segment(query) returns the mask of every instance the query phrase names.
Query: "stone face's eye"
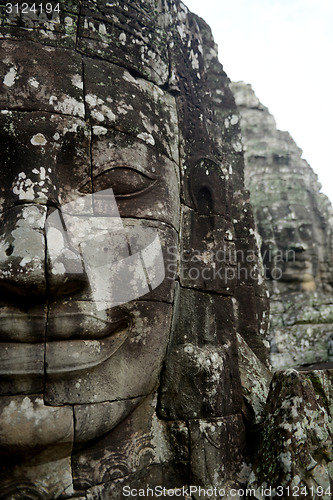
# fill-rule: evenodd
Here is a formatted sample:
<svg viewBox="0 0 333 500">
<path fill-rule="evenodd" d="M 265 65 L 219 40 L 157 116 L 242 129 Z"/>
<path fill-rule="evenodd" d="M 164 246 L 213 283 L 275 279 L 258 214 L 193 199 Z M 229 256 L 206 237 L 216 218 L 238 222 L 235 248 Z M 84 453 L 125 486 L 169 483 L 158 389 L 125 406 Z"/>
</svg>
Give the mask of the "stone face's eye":
<svg viewBox="0 0 333 500">
<path fill-rule="evenodd" d="M 304 240 L 313 240 L 313 230 L 312 225 L 308 224 L 301 224 L 299 228 L 299 233 L 300 237 Z"/>
<path fill-rule="evenodd" d="M 95 192 L 101 191 L 109 188 L 113 188 L 114 195 L 118 198 L 128 197 L 138 195 L 151 188 L 156 181 L 156 178 L 131 167 L 115 167 L 95 176 L 93 182 L 93 188 Z"/>
</svg>

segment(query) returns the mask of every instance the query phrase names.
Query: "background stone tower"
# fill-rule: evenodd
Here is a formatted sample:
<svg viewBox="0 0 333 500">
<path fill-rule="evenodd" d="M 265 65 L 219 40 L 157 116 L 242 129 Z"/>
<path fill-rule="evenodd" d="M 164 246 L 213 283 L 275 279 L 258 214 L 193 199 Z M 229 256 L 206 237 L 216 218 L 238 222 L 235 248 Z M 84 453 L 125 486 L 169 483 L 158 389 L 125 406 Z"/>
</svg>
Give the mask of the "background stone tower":
<svg viewBox="0 0 333 500">
<path fill-rule="evenodd" d="M 274 118 L 256 96 L 250 85 L 240 82 L 231 85 L 241 117 L 242 138 L 245 152 L 245 184 L 250 191 L 256 224 L 262 240 L 261 246 L 266 282 L 270 295 L 270 321 L 269 338 L 271 346 L 271 361 L 275 369 L 332 360 L 333 308 L 332 285 L 333 281 L 332 238 L 332 227 L 333 215 L 331 203 L 325 195 L 320 191 L 321 187 L 315 174 L 310 166 L 302 157 L 302 151 L 295 143 L 289 133 L 277 130 Z"/>
</svg>

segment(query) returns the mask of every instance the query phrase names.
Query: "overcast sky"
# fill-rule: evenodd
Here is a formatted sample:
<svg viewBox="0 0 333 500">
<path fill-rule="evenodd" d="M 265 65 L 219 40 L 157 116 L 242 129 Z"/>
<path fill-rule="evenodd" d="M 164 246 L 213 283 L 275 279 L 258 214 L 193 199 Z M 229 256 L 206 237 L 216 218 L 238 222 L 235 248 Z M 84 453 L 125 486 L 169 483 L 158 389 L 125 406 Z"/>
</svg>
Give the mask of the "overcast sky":
<svg viewBox="0 0 333 500">
<path fill-rule="evenodd" d="M 303 151 L 303 156 L 317 174 L 322 185 L 322 190 L 333 201 L 333 156 L 332 152 L 333 130 L 333 0 L 184 0 L 185 5 L 193 12 L 202 17 L 210 26 L 219 48 L 219 58 L 229 77 L 234 81 L 241 80 L 251 84 L 257 96 L 276 118 L 278 129 L 289 131 L 296 143 Z"/>
</svg>

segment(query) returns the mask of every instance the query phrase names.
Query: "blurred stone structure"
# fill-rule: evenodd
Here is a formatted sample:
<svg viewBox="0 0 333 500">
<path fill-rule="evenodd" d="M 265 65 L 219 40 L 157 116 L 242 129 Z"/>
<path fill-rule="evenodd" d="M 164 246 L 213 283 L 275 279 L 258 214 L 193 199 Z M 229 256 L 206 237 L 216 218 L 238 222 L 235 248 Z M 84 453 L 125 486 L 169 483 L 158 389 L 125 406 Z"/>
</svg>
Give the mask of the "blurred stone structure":
<svg viewBox="0 0 333 500">
<path fill-rule="evenodd" d="M 306 161 L 301 158 L 302 153 L 288 133 L 277 130 L 274 118 L 260 102 L 249 84 L 238 82 L 230 84 L 239 110 L 245 161 L 245 184 L 250 191 L 256 225 L 261 239 L 260 245 L 264 268 L 264 276 L 270 296 L 270 323 L 268 334 L 271 349 L 270 358 L 275 371 L 263 413 L 258 411 L 252 426 L 252 469 L 247 485 L 250 490 L 255 490 L 254 498 L 294 498 L 298 496 L 311 500 L 319 496 L 326 500 L 332 498 L 333 484 L 332 463 L 333 413 L 332 358 L 331 349 L 333 310 L 332 287 L 332 207 L 326 196 L 321 193 L 317 177 Z M 253 401 L 252 409 L 259 409 L 263 393 L 259 391 L 259 398 Z M 305 364 L 301 370 L 290 369 L 279 370 Z"/>
<path fill-rule="evenodd" d="M 306 364 L 332 362 L 333 308 L 332 287 L 333 279 L 332 242 L 333 214 L 332 207 L 327 197 L 320 191 L 321 187 L 313 170 L 302 156 L 302 151 L 295 143 L 289 133 L 277 130 L 274 118 L 256 96 L 250 85 L 239 82 L 231 85 L 241 117 L 242 136 L 245 152 L 245 184 L 250 191 L 256 224 L 262 240 L 261 246 L 266 282 L 270 295 L 270 325 L 268 338 L 271 346 L 271 361 L 274 368 L 285 368 Z"/>
</svg>

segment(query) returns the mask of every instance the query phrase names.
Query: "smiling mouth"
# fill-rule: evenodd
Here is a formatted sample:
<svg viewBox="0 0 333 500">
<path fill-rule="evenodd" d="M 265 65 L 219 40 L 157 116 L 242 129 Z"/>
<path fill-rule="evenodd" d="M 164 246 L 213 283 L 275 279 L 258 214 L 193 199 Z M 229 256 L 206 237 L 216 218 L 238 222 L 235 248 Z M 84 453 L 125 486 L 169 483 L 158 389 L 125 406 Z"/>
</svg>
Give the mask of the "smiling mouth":
<svg viewBox="0 0 333 500">
<path fill-rule="evenodd" d="M 26 342 L 21 340 L 25 335 L 11 335 L 16 339 L 20 337 L 20 341 L 0 342 L 0 378 L 7 380 L 13 379 L 17 380 L 21 377 L 39 379 L 46 375 L 54 377 L 70 376 L 86 370 L 90 370 L 106 361 L 116 353 L 128 337 L 131 327 L 128 317 L 124 317 L 116 321 L 102 324 L 99 333 L 100 338 L 96 338 L 97 332 L 95 331 L 92 339 L 89 333 L 85 336 L 82 332 L 79 339 L 77 331 L 72 331 L 72 338 L 65 338 L 70 335 L 69 328 L 65 333 L 64 337 L 59 340 L 52 340 L 45 342 Z"/>
<path fill-rule="evenodd" d="M 73 340 L 46 342 L 45 347 L 46 370 L 48 375 L 69 375 L 80 371 L 92 369 L 109 359 L 118 350 L 128 337 L 129 331 L 129 327 L 118 330 L 110 335 L 99 340 Z"/>
</svg>

